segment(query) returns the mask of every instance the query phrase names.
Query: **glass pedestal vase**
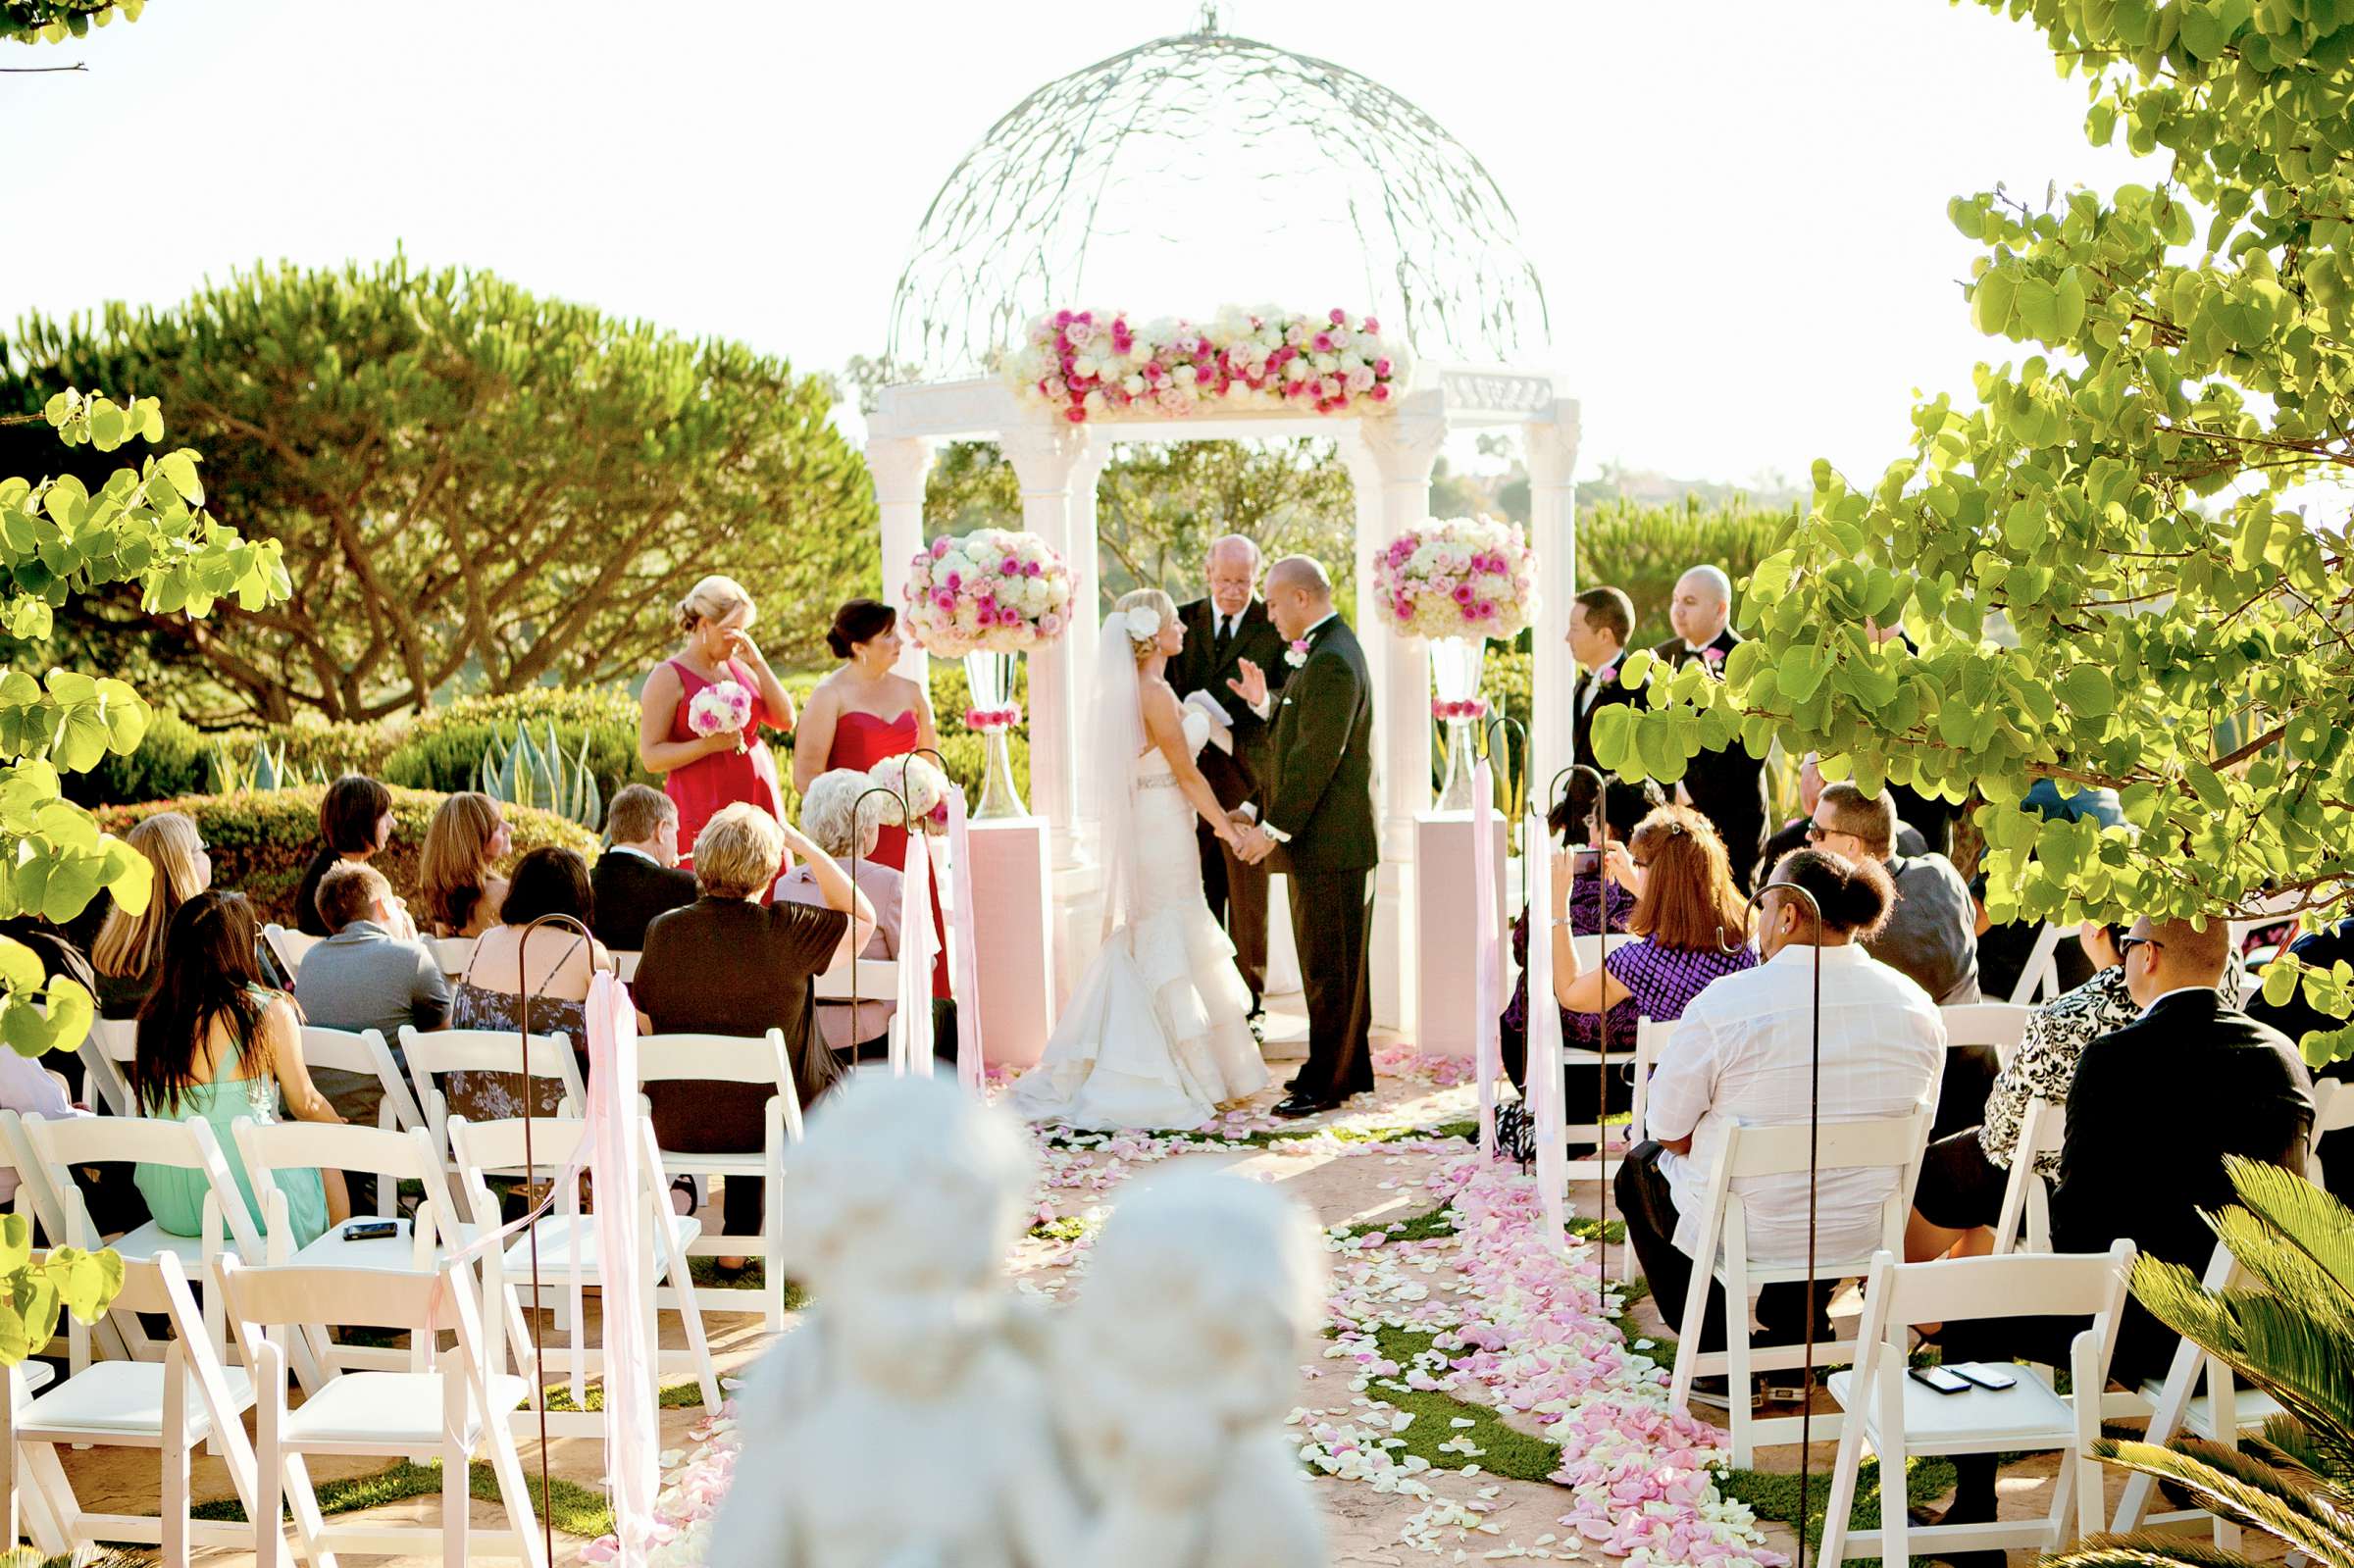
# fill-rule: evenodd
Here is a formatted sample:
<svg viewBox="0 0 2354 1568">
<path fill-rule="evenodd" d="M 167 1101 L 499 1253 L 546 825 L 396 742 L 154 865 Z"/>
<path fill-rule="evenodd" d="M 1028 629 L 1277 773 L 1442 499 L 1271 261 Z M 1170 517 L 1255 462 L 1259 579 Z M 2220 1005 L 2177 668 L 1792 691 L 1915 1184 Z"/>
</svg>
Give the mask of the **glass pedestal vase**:
<svg viewBox="0 0 2354 1568">
<path fill-rule="evenodd" d="M 1458 636 L 1434 639 L 1430 644 L 1435 713 L 1445 728 L 1445 761 L 1436 806 L 1439 811 L 1469 811 L 1473 804 L 1473 779 L 1476 763 L 1472 727 L 1482 709 L 1478 695 L 1487 638 Z"/>
<path fill-rule="evenodd" d="M 1014 786 L 1009 750 L 1009 725 L 994 725 L 984 732 L 985 751 L 981 796 L 970 817 L 974 822 L 1027 817 L 1029 812 Z M 974 651 L 965 655 L 962 661 L 968 683 L 971 706 L 978 711 L 1004 710 L 1012 708 L 1020 654 Z"/>
</svg>

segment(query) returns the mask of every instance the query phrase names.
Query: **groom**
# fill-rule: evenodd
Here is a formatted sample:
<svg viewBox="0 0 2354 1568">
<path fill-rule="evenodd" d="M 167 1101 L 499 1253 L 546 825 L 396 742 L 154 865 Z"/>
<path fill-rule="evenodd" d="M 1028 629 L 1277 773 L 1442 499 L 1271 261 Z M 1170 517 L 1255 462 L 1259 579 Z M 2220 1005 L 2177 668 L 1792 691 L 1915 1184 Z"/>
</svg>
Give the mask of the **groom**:
<svg viewBox="0 0 2354 1568">
<path fill-rule="evenodd" d="M 1380 857 L 1370 786 L 1372 703 L 1368 666 L 1354 632 L 1334 612 L 1330 580 L 1318 562 L 1300 555 L 1279 560 L 1268 572 L 1264 593 L 1268 613 L 1289 646 L 1283 657 L 1291 675 L 1272 697 L 1264 670 L 1246 658 L 1230 686 L 1255 713 L 1272 721 L 1258 823 L 1245 829 L 1238 853 L 1254 865 L 1278 851 L 1291 879 L 1291 912 L 1309 1018 L 1309 1055 L 1273 1112 L 1289 1119 L 1317 1113 L 1375 1087 L 1369 1044 L 1369 878 Z"/>
</svg>

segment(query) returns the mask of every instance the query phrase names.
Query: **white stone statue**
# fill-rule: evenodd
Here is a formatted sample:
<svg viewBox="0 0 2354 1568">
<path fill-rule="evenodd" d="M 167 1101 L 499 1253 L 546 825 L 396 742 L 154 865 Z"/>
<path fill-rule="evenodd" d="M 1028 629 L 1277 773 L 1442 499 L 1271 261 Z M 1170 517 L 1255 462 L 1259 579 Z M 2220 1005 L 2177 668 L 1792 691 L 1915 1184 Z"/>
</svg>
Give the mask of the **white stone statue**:
<svg viewBox="0 0 2354 1568">
<path fill-rule="evenodd" d="M 1324 1256 L 1316 1229 L 1299 1204 L 1258 1184 L 1207 1170 L 1179 1170 L 1157 1176 L 1118 1203 L 1099 1239 L 1087 1279 L 1051 1332 L 1052 1396 L 1067 1451 L 1081 1472 L 1097 1513 L 1085 1557 L 1091 1568 L 1318 1568 L 1327 1561 L 1319 1517 L 1281 1424 L 1293 1404 L 1304 1340 L 1322 1322 Z"/>
<path fill-rule="evenodd" d="M 814 1306 L 759 1364 L 739 1395 L 742 1452 L 711 1541 L 710 1568 L 1075 1568 L 1085 1561 L 1086 1511 L 1057 1441 L 1032 1332 L 1017 1330 L 1003 1271 L 1035 1176 L 1028 1137 L 1009 1116 L 980 1104 L 947 1079 L 858 1076 L 817 1109 L 779 1193 L 786 1257 L 770 1261 L 809 1287 Z"/>
</svg>

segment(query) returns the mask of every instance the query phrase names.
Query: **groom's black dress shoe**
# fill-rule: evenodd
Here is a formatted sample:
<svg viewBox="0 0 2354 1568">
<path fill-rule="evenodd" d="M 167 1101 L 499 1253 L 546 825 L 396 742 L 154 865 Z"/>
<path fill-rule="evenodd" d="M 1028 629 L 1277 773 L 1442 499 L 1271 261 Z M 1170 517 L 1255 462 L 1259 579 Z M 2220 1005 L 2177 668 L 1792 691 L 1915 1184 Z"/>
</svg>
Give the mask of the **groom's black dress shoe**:
<svg viewBox="0 0 2354 1568">
<path fill-rule="evenodd" d="M 1272 1106 L 1272 1115 L 1288 1119 L 1297 1119 L 1320 1113 L 1332 1109 L 1339 1102 L 1335 1100 L 1314 1098 L 1299 1093 L 1295 1093 Z"/>
</svg>

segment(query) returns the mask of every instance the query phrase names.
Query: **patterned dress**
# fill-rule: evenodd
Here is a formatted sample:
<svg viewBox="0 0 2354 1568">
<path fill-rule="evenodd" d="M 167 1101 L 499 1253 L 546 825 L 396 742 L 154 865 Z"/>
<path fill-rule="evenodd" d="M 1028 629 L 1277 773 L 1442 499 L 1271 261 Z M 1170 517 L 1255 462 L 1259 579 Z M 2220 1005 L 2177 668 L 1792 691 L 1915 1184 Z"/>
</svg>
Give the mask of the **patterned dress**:
<svg viewBox="0 0 2354 1568">
<path fill-rule="evenodd" d="M 523 1116 L 523 1094 L 527 1080 L 521 1073 L 450 1072 L 443 1087 L 450 1113 L 475 1122 Z M 524 996 L 488 989 L 472 982 L 470 973 L 453 988 L 448 1027 L 523 1034 Z M 587 1078 L 586 1002 L 541 996 L 531 1002 L 530 1034 L 563 1036 L 573 1046 L 584 1084 Z M 534 1116 L 554 1116 L 562 1104 L 563 1092 L 560 1082 L 538 1078 L 531 1111 Z"/>
</svg>

